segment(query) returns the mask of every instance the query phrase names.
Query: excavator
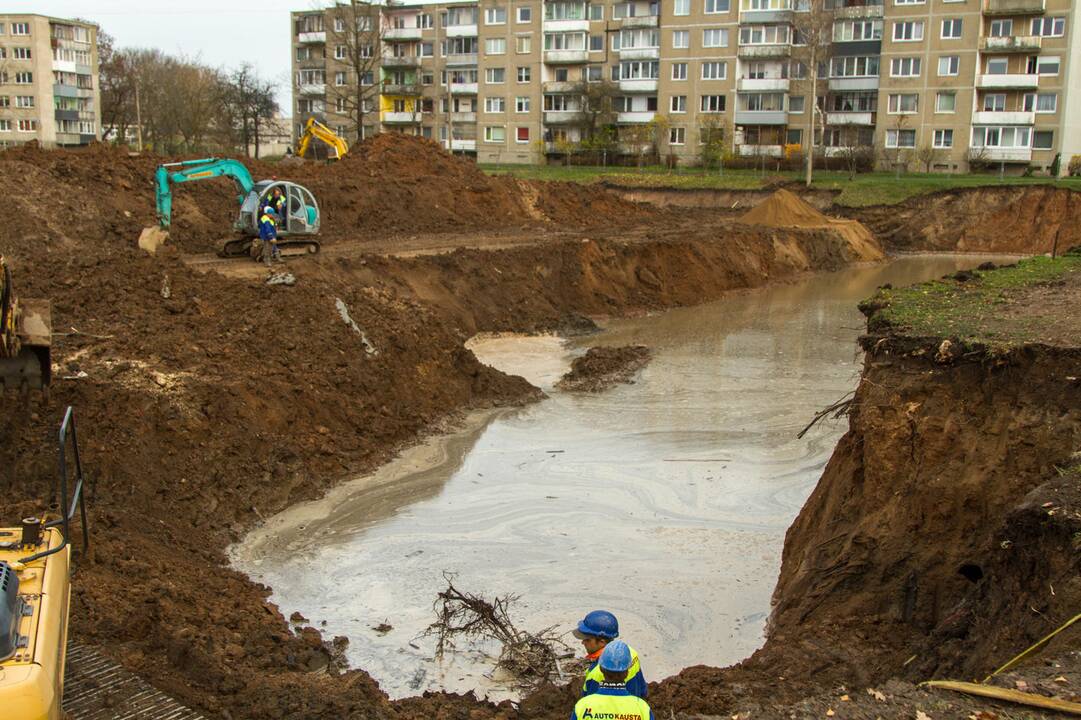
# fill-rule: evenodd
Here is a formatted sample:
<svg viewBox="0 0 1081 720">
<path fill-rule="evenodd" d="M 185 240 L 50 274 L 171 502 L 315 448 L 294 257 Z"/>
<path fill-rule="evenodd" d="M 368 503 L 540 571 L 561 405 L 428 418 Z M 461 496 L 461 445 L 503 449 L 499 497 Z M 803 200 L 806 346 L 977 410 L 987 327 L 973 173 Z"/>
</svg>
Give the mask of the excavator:
<svg viewBox="0 0 1081 720">
<path fill-rule="evenodd" d="M 81 521 L 82 557 L 86 556 L 89 544 L 86 504 L 84 498 L 84 478 L 76 435 L 73 408 L 67 407 L 59 434 L 59 494 L 56 517 L 30 517 L 22 519 L 18 526 L 0 527 L 0 709 L 0 717 L 13 720 L 61 720 L 64 716 L 62 707 L 71 589 L 73 521 L 78 511 Z"/>
<path fill-rule="evenodd" d="M 286 199 L 286 209 L 278 227 L 278 247 L 285 256 L 320 252 L 320 243 L 312 237 L 319 232 L 321 218 L 318 204 L 310 191 L 299 184 L 273 179 L 256 182 L 242 162 L 231 159 L 208 158 L 159 165 L 155 175 L 157 211 L 161 230 L 168 231 L 172 218 L 172 198 L 171 185 L 226 176 L 233 180 L 238 190 L 239 213 L 233 227 L 242 237 L 227 241 L 219 252 L 221 257 L 235 257 L 247 255 L 259 259 L 261 244 L 252 240 L 259 235 L 259 218 L 266 201 L 275 188 L 280 188 Z"/>
<path fill-rule="evenodd" d="M 349 152 L 349 144 L 331 129 L 311 116 L 306 123 L 304 131 L 298 142 L 297 156 L 304 159 L 311 146 L 311 141 L 316 138 L 324 143 L 333 150 L 335 155 L 327 160 L 340 160 Z"/>
<path fill-rule="evenodd" d="M 16 295 L 12 280 L 12 273 L 4 258 L 0 255 L 0 389 L 39 389 L 46 392 L 51 380 L 51 306 L 48 300 L 19 299 Z"/>
</svg>

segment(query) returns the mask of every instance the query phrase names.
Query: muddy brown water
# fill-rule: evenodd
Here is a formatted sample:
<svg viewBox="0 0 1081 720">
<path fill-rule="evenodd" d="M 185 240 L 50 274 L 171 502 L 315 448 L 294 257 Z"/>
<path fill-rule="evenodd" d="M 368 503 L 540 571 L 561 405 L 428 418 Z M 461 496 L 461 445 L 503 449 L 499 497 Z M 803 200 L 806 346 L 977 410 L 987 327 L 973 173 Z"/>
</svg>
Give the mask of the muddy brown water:
<svg viewBox="0 0 1081 720">
<path fill-rule="evenodd" d="M 437 688 L 498 698 L 514 697 L 514 689 L 491 671 L 490 646 L 467 646 L 440 661 L 433 659 L 433 639 L 418 636 L 433 619 L 433 600 L 445 586 L 442 571 L 454 572 L 458 587 L 481 594 L 520 594 L 513 612 L 521 627 L 534 630 L 553 625 L 569 631 L 578 617 L 598 607 L 617 613 L 624 638 L 640 652 L 647 679 L 660 679 L 693 664 L 726 665 L 743 659 L 761 645 L 786 530 L 810 493 L 847 423 L 843 419 L 820 423 L 801 440 L 794 436 L 820 410 L 856 387 L 863 360 L 854 343 L 864 324 L 855 304 L 883 283 L 910 284 L 993 259 L 968 255 L 904 257 L 883 265 L 852 268 L 786 285 L 737 294 L 720 301 L 643 318 L 610 321 L 602 334 L 569 342 L 552 337 L 478 339 L 471 345 L 481 361 L 523 376 L 549 392 L 550 399 L 519 410 L 474 415 L 456 432 L 429 440 L 373 474 L 341 485 L 321 501 L 300 505 L 268 520 L 231 551 L 235 566 L 274 589 L 272 599 L 287 616 L 297 610 L 328 635 L 349 636 L 348 660 L 369 672 L 393 698 Z M 552 389 L 574 356 L 592 344 L 651 346 L 655 357 L 634 383 L 595 395 L 575 395 Z M 385 622 L 394 628 L 382 634 L 371 629 Z"/>
</svg>

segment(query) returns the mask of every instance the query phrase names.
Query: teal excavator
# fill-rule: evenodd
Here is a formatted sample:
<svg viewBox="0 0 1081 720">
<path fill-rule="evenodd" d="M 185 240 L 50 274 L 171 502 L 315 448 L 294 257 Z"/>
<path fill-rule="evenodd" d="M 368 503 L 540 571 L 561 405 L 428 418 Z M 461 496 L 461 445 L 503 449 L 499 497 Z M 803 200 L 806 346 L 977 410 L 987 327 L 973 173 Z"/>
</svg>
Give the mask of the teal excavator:
<svg viewBox="0 0 1081 720">
<path fill-rule="evenodd" d="M 242 236 L 226 242 L 219 253 L 222 257 L 236 257 L 250 254 L 256 258 L 261 250 L 260 244 L 251 240 L 259 235 L 259 218 L 267 198 L 279 187 L 286 199 L 286 210 L 278 225 L 278 246 L 283 254 L 292 255 L 318 252 L 321 244 L 312 237 L 318 233 L 321 219 L 318 204 L 310 191 L 298 184 L 274 179 L 255 182 L 247 168 L 241 162 L 230 159 L 206 158 L 159 165 L 156 171 L 156 204 L 161 228 L 167 231 L 171 225 L 172 205 L 171 184 L 223 177 L 232 178 L 238 189 L 239 214 L 233 226 Z"/>
</svg>

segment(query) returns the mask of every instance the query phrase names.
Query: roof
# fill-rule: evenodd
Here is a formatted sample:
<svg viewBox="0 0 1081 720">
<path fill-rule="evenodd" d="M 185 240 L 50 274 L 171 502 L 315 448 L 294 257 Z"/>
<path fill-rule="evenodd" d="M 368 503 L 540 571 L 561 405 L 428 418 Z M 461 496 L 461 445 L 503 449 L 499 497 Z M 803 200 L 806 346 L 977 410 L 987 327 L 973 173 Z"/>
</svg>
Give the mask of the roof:
<svg viewBox="0 0 1081 720">
<path fill-rule="evenodd" d="M 87 26 L 89 27 L 100 28 L 99 24 L 92 21 L 74 18 L 65 18 L 50 16 L 34 13 L 10 13 L 0 12 L 0 17 L 11 18 L 25 17 L 26 18 L 41 18 L 53 23 L 58 23 Z"/>
</svg>

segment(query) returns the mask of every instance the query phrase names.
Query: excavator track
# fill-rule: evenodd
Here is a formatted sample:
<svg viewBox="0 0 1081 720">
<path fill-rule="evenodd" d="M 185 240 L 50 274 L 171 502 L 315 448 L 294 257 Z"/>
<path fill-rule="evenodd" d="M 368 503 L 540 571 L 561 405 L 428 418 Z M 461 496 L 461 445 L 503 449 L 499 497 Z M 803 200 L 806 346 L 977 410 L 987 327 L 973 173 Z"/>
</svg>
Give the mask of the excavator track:
<svg viewBox="0 0 1081 720">
<path fill-rule="evenodd" d="M 313 239 L 299 239 L 283 238 L 278 241 L 277 245 L 283 256 L 296 256 L 320 253 L 321 246 L 319 242 Z M 223 258 L 246 257 L 259 258 L 253 252 L 253 242 L 249 237 L 226 241 L 218 255 Z M 254 247 L 261 251 L 261 244 L 257 244 Z"/>
</svg>

